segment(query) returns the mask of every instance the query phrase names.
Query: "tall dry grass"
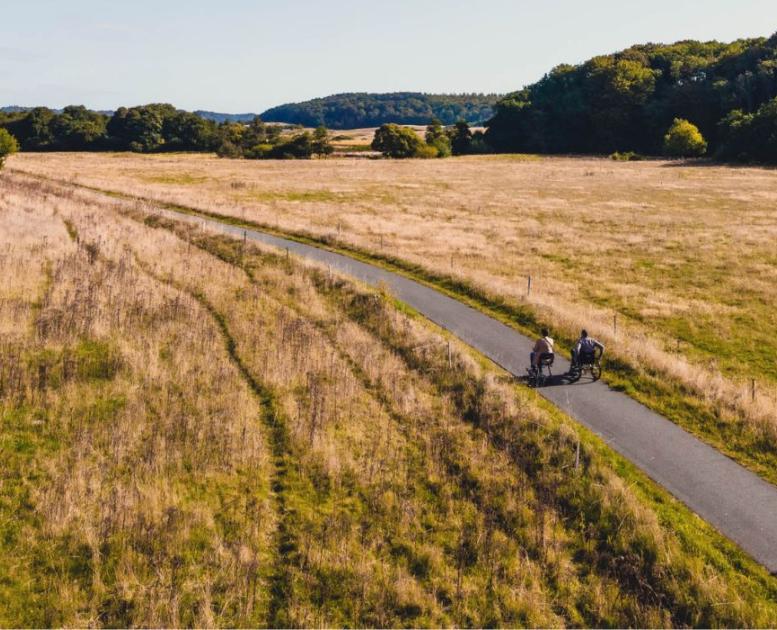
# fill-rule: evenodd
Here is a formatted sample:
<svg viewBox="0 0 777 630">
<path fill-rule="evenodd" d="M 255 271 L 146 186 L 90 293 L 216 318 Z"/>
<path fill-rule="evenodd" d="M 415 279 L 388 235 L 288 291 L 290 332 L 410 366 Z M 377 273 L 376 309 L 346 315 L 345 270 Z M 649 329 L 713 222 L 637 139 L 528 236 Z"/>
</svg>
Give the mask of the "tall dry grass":
<svg viewBox="0 0 777 630">
<path fill-rule="evenodd" d="M 88 230 L 89 216 L 70 198 L 54 199 L 3 186 L 0 211 L 2 262 L 2 438 L 5 454 L 2 512 L 4 535 L 0 619 L 4 625 L 140 625 L 153 626 L 257 624 L 266 615 L 271 540 L 276 518 L 269 496 L 269 454 L 261 420 L 262 410 L 230 361 L 216 326 L 192 298 L 151 279 L 134 265 L 115 221 L 102 220 L 99 234 Z"/>
<path fill-rule="evenodd" d="M 777 220 L 773 208 L 777 187 L 773 172 L 765 169 L 678 165 L 664 162 L 618 163 L 605 160 L 492 156 L 421 162 L 342 160 L 303 162 L 246 162 L 185 155 L 166 156 L 26 154 L 17 158 L 14 169 L 230 215 L 407 260 L 439 275 L 451 275 L 521 308 L 527 308 L 556 328 L 556 333 L 571 340 L 583 326 L 607 345 L 609 354 L 658 386 L 664 381 L 681 385 L 670 395 L 691 397 L 713 420 L 685 425 L 726 447 L 740 430 L 753 433 L 749 442 L 730 447 L 743 453 L 759 444 L 773 452 L 777 443 L 777 365 L 774 361 L 777 344 L 774 338 L 777 266 L 773 251 Z M 709 423 L 721 421 L 735 427 L 717 439 Z M 532 277 L 532 295 L 526 295 L 528 275 Z"/>
</svg>

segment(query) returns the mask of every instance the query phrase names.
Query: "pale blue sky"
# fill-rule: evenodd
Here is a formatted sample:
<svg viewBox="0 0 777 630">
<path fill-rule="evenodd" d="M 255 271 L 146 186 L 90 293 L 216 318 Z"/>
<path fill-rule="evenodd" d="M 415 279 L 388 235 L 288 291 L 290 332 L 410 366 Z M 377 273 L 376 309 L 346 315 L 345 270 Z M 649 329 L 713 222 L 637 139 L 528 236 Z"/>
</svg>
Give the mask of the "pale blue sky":
<svg viewBox="0 0 777 630">
<path fill-rule="evenodd" d="M 728 40 L 752 36 L 767 36 L 777 30 L 776 0 L 533 0 L 398 0 L 388 3 L 360 0 L 255 0 L 124 0 L 9 0 L 3 3 L 0 30 L 0 104 L 63 106 L 74 102 L 101 109 L 158 101 L 169 102 L 186 109 L 207 109 L 237 113 L 260 111 L 277 104 L 347 91 L 507 92 L 534 81 L 559 62 L 576 63 L 597 54 L 615 51 L 634 43 L 674 41 L 687 38 Z"/>
</svg>

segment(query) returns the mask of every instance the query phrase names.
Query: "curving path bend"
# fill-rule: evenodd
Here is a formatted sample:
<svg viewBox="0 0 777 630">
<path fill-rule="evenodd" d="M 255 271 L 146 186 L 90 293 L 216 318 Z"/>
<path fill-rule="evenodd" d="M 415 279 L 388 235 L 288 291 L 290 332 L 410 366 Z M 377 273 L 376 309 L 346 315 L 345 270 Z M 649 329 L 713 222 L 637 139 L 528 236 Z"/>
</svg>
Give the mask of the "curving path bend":
<svg viewBox="0 0 777 630">
<path fill-rule="evenodd" d="M 553 385 L 538 389 L 540 394 L 605 440 L 612 448 L 631 461 L 695 512 L 740 546 L 773 574 L 777 574 L 777 488 L 735 462 L 673 423 L 622 393 L 613 390 L 603 383 L 582 380 L 576 383 L 559 382 L 557 378 Z M 162 213 L 175 219 L 207 226 L 214 230 L 288 250 L 293 254 L 325 264 L 372 286 L 386 285 L 394 295 L 516 376 L 524 375 L 533 341 L 500 322 L 427 286 L 400 275 L 340 254 L 266 233 L 164 209 Z M 554 373 L 567 372 L 570 363 L 557 355 Z"/>
</svg>

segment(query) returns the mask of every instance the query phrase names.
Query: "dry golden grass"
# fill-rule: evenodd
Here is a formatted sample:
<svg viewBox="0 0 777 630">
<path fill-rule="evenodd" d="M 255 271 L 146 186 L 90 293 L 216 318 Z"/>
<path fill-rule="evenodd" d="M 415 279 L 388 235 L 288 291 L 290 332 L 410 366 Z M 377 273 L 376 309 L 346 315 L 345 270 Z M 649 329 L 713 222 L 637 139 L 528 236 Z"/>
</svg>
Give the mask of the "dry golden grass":
<svg viewBox="0 0 777 630">
<path fill-rule="evenodd" d="M 777 175 L 769 169 L 679 165 L 660 161 L 624 163 L 598 159 L 540 158 L 528 156 L 487 156 L 425 161 L 339 160 L 260 162 L 222 160 L 200 155 L 155 156 L 80 154 L 23 154 L 11 164 L 14 169 L 194 207 L 320 237 L 420 264 L 433 273 L 461 278 L 489 294 L 532 310 L 568 339 L 584 326 L 607 345 L 610 355 L 668 381 L 679 383 L 713 414 L 735 425 L 744 419 L 753 439 L 777 453 L 777 312 L 777 259 L 774 246 L 777 236 Z M 686 425 L 704 435 L 707 430 L 688 419 Z M 765 475 L 770 465 L 748 462 Z M 527 276 L 532 275 L 532 295 L 527 296 Z M 748 451 L 752 443 L 731 448 Z M 617 313 L 617 334 L 612 328 Z"/>
<path fill-rule="evenodd" d="M 3 509 L 4 534 L 0 621 L 4 625 L 113 625 L 125 618 L 146 626 L 219 625 L 265 618 L 271 555 L 268 550 L 276 519 L 269 498 L 269 454 L 259 405 L 226 354 L 218 329 L 196 301 L 149 278 L 134 265 L 117 222 L 102 222 L 99 234 L 89 228 L 95 219 L 67 198 L 53 200 L 6 187 L 0 205 L 0 247 L 3 251 L 1 404 L 4 460 Z M 231 522 L 243 524 L 239 538 L 232 530 Z"/>
<path fill-rule="evenodd" d="M 2 177 L 0 263 L 4 272 L 0 308 L 3 350 L 1 443 L 8 462 L 0 491 L 1 546 L 0 619 L 5 625 L 370 625 L 527 625 L 774 625 L 773 582 L 664 495 L 654 504 L 652 486 L 639 477 L 623 479 L 612 470 L 614 460 L 575 425 L 541 406 L 533 392 L 515 387 L 499 372 L 454 341 L 452 366 L 447 365 L 446 339 L 427 323 L 398 311 L 389 299 L 265 250 L 169 221 L 152 206 L 7 173 Z"/>
</svg>

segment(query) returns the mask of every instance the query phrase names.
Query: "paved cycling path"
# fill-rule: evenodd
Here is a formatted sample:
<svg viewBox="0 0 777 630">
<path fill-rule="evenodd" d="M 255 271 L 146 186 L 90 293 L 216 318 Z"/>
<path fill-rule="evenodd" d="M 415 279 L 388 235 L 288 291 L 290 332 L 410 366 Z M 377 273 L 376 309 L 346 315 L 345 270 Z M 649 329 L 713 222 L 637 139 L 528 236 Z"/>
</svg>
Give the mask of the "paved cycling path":
<svg viewBox="0 0 777 630">
<path fill-rule="evenodd" d="M 735 542 L 773 573 L 777 572 L 777 488 L 741 466 L 671 422 L 622 393 L 613 390 L 603 383 L 584 379 L 574 384 L 557 379 L 554 384 L 540 388 L 539 393 L 572 417 L 599 435 L 613 448 L 635 464 L 695 512 Z M 261 232 L 172 211 L 163 211 L 178 219 L 203 224 L 222 232 L 288 250 L 292 253 L 330 266 L 370 285 L 387 285 L 395 296 L 488 357 L 514 375 L 524 376 L 532 341 L 504 324 L 431 288 L 400 275 L 342 255 Z M 560 374 L 568 370 L 569 362 L 557 355 L 554 371 Z"/>
</svg>

